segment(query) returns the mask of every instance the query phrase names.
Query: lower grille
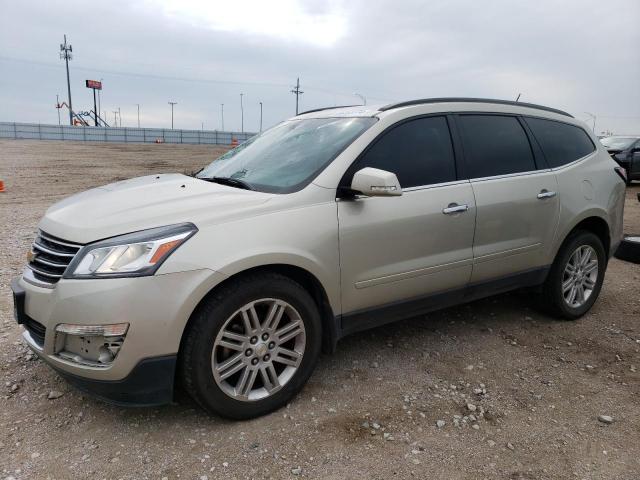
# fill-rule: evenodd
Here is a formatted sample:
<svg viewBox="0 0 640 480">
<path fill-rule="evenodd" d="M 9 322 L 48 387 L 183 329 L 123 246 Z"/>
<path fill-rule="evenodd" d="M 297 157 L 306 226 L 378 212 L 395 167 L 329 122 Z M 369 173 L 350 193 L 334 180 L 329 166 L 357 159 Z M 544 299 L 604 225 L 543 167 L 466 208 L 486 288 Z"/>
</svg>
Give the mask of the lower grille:
<svg viewBox="0 0 640 480">
<path fill-rule="evenodd" d="M 80 249 L 82 245 L 63 240 L 40 231 L 32 245 L 31 255 L 28 267 L 32 272 L 34 277 L 39 281 L 48 284 L 54 284 L 58 282 L 63 275 L 67 267 Z"/>
<path fill-rule="evenodd" d="M 28 331 L 31 337 L 36 344 L 41 347 L 45 344 L 44 343 L 46 332 L 46 328 L 45 326 L 29 317 L 27 317 L 23 324 L 24 328 Z"/>
</svg>

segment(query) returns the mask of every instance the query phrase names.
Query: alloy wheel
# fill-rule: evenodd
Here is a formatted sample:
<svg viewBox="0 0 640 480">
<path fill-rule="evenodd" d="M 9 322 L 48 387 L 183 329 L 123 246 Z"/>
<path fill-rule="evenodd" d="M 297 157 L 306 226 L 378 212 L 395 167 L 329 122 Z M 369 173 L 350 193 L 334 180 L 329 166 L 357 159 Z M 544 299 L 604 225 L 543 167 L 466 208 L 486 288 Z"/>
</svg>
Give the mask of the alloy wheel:
<svg viewBox="0 0 640 480">
<path fill-rule="evenodd" d="M 212 353 L 211 366 L 216 383 L 228 396 L 241 401 L 254 401 L 266 398 L 276 393 L 291 379 L 298 369 L 303 358 L 306 342 L 306 334 L 303 320 L 295 308 L 283 300 L 271 298 L 265 298 L 248 303 L 236 311 L 226 320 L 215 339 Z"/>
<path fill-rule="evenodd" d="M 565 302 L 572 308 L 578 308 L 584 305 L 592 294 L 595 288 L 599 271 L 597 254 L 591 246 L 587 245 L 580 245 L 573 253 L 568 261 L 563 274 L 562 287 L 562 291 Z"/>
</svg>

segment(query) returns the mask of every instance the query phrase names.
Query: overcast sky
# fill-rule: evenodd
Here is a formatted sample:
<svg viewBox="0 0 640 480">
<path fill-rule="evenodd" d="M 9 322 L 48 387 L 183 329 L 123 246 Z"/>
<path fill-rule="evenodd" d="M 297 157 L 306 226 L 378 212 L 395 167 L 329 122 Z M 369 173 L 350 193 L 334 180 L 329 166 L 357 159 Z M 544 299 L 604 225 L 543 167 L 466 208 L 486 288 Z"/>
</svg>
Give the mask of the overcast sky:
<svg viewBox="0 0 640 480">
<path fill-rule="evenodd" d="M 0 0 L 0 121 L 57 123 L 56 94 L 67 100 L 64 62 L 59 59 L 59 45 L 65 32 L 75 56 L 70 63 L 73 109 L 92 109 L 91 91 L 85 88 L 84 79 L 103 79 L 102 109 L 113 123 L 113 110 L 121 109 L 123 126 L 136 126 L 136 104 L 140 104 L 142 126 L 170 127 L 170 101 L 175 101 L 175 128 L 221 129 L 220 104 L 224 103 L 225 129 L 240 130 L 240 93 L 244 94 L 244 131 L 259 129 L 259 102 L 263 102 L 265 128 L 295 114 L 295 97 L 290 91 L 299 75 L 301 84 L 300 110 L 361 102 L 355 92 L 365 96 L 369 104 L 424 97 L 467 96 L 513 99 L 521 92 L 521 100 L 564 109 L 587 121 L 587 111 L 597 116 L 596 132 L 640 133 L 640 0 L 494 0 L 405 1 L 401 0 L 300 0 L 158 0 L 56 1 Z"/>
</svg>

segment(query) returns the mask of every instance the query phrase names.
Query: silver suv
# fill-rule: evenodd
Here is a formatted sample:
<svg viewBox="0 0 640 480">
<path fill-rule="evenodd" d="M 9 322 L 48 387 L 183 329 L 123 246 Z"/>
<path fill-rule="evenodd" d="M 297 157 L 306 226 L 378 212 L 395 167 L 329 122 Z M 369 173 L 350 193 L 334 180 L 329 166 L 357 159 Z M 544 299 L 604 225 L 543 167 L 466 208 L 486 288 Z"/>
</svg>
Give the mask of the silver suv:
<svg viewBox="0 0 640 480">
<path fill-rule="evenodd" d="M 343 336 L 409 316 L 523 287 L 538 287 L 543 304 L 558 318 L 577 319 L 592 307 L 601 289 L 609 257 L 621 240 L 625 184 L 618 166 L 584 124 L 563 111 L 529 104 L 490 100 L 446 98 L 413 101 L 379 107 L 334 108 L 307 112 L 276 126 L 223 155 L 195 175 L 164 174 L 126 180 L 77 194 L 52 206 L 41 221 L 23 275 L 12 283 L 17 321 L 25 327 L 24 338 L 32 349 L 71 383 L 106 400 L 120 404 L 156 405 L 171 401 L 175 382 L 180 382 L 203 409 L 238 420 L 264 414 L 286 404 L 310 377 L 321 351 L 332 351 Z"/>
</svg>

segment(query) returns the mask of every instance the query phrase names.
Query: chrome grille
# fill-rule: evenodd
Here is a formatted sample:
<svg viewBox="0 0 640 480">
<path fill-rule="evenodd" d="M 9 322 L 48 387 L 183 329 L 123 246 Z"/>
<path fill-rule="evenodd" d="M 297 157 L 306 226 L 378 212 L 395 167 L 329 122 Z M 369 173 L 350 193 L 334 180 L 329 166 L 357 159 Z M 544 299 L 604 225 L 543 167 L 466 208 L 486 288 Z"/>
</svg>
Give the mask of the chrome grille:
<svg viewBox="0 0 640 480">
<path fill-rule="evenodd" d="M 76 254 L 83 245 L 66 241 L 40 231 L 32 245 L 31 256 L 28 267 L 36 280 L 48 284 L 53 284 L 57 283 Z"/>
</svg>

